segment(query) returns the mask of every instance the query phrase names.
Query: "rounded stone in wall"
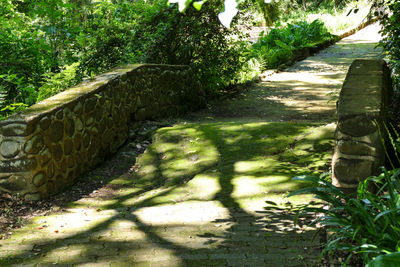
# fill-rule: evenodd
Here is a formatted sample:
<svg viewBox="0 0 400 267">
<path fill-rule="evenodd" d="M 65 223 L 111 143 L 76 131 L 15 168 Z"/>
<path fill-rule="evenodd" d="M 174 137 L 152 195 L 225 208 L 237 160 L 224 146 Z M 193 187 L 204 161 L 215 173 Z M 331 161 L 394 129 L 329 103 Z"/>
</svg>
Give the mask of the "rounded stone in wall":
<svg viewBox="0 0 400 267">
<path fill-rule="evenodd" d="M 0 133 L 4 136 L 25 136 L 26 134 L 30 134 L 28 132 L 27 125 L 18 123 L 12 123 L 11 121 L 11 123 L 7 125 L 3 125 L 0 129 Z"/>
<path fill-rule="evenodd" d="M 83 108 L 83 104 L 82 106 L 81 102 L 78 102 L 75 106 L 73 110 L 76 114 L 82 114 Z"/>
<path fill-rule="evenodd" d="M 83 134 L 83 145 L 86 149 L 90 144 L 91 138 L 90 139 L 90 134 L 86 132 Z"/>
<path fill-rule="evenodd" d="M 36 135 L 26 142 L 25 146 L 24 151 L 29 154 L 36 154 L 40 152 L 44 146 L 44 141 L 41 135 L 39 134 L 37 135 Z"/>
<path fill-rule="evenodd" d="M 100 133 L 104 133 L 106 129 L 107 125 L 107 123 L 105 119 L 101 120 L 98 124 L 98 130 Z"/>
<path fill-rule="evenodd" d="M 60 161 L 62 159 L 63 155 L 63 150 L 60 144 L 54 144 L 56 145 L 52 145 L 52 151 L 53 157 L 56 161 Z"/>
<path fill-rule="evenodd" d="M 4 140 L 0 145 L 0 152 L 3 157 L 8 158 L 12 158 L 16 156 L 19 152 L 19 145 L 20 145 L 18 141 L 9 139 L 10 140 Z"/>
<path fill-rule="evenodd" d="M 69 139 L 65 139 L 64 142 L 64 154 L 66 155 L 70 155 L 72 153 L 74 144 L 73 144 L 72 140 L 68 138 Z"/>
<path fill-rule="evenodd" d="M 84 105 L 84 109 L 85 113 L 89 113 L 93 111 L 96 105 L 97 101 L 97 97 L 90 97 L 86 99 Z"/>
<path fill-rule="evenodd" d="M 113 94 L 113 89 L 109 86 L 107 86 L 107 87 L 104 91 L 106 97 L 108 98 L 112 98 Z"/>
<path fill-rule="evenodd" d="M 56 121 L 51 125 L 49 133 L 50 138 L 53 142 L 57 142 L 61 140 L 63 138 L 64 132 L 64 126 L 62 122 L 58 121 Z"/>
<path fill-rule="evenodd" d="M 114 93 L 114 102 L 115 106 L 119 106 L 121 102 L 121 98 L 120 93 L 117 89 Z"/>
<path fill-rule="evenodd" d="M 24 197 L 25 200 L 32 201 L 37 201 L 41 199 L 41 197 L 39 193 L 33 193 L 31 194 L 26 194 Z"/>
<path fill-rule="evenodd" d="M 85 125 L 88 126 L 92 125 L 95 121 L 95 119 L 91 116 L 87 117 L 87 118 L 85 122 Z"/>
<path fill-rule="evenodd" d="M 46 174 L 45 176 L 44 172 L 40 172 L 36 174 L 33 178 L 33 184 L 38 187 L 39 187 L 46 183 Z"/>
<path fill-rule="evenodd" d="M 59 165 L 60 170 L 64 173 L 67 171 L 67 162 L 65 158 L 64 158 Z"/>
<path fill-rule="evenodd" d="M 47 166 L 46 173 L 46 175 L 48 178 L 52 178 L 54 176 L 55 170 L 54 165 L 55 164 L 51 163 Z"/>
<path fill-rule="evenodd" d="M 40 165 L 42 166 L 46 164 L 50 160 L 52 156 L 51 153 L 47 147 L 40 155 L 39 160 Z"/>
<path fill-rule="evenodd" d="M 60 110 L 56 112 L 56 117 L 57 119 L 62 120 L 63 118 L 63 113 L 64 115 L 63 110 Z"/>
<path fill-rule="evenodd" d="M 97 136 L 99 133 L 98 129 L 94 126 L 89 129 L 89 130 L 92 135 Z"/>
<path fill-rule="evenodd" d="M 57 192 L 56 191 L 55 181 L 48 181 L 47 185 L 46 183 L 47 191 L 49 194 L 53 194 Z"/>
<path fill-rule="evenodd" d="M 48 116 L 46 116 L 42 118 L 39 123 L 41 130 L 47 130 L 49 127 L 51 122 Z"/>
<path fill-rule="evenodd" d="M 67 160 L 67 165 L 69 169 L 74 168 L 75 164 L 73 156 L 68 156 L 66 160 Z"/>
<path fill-rule="evenodd" d="M 76 165 L 76 169 L 78 173 L 80 173 L 82 168 L 82 162 L 83 164 L 82 158 L 79 154 L 75 154 L 74 157 L 74 158 Z"/>
<path fill-rule="evenodd" d="M 114 123 L 113 118 L 112 116 L 109 116 L 106 118 L 107 122 L 107 127 L 108 129 L 112 129 L 114 127 Z"/>
<path fill-rule="evenodd" d="M 94 115 L 95 121 L 100 121 L 102 119 L 103 115 L 103 111 L 100 107 L 96 107 Z"/>
<path fill-rule="evenodd" d="M 0 187 L 11 191 L 19 191 L 25 189 L 27 185 L 27 182 L 23 176 L 17 175 L 12 175 L 11 177 L 6 180 L 4 180 L 0 183 Z"/>
<path fill-rule="evenodd" d="M 80 151 L 82 144 L 82 138 L 81 134 L 77 133 L 74 138 L 74 147 L 75 151 Z"/>
<path fill-rule="evenodd" d="M 75 118 L 75 126 L 76 130 L 80 132 L 81 131 L 83 130 L 83 123 L 81 119 L 79 118 Z"/>
<path fill-rule="evenodd" d="M 65 131 L 67 135 L 67 136 L 72 137 L 75 131 L 75 125 L 73 120 L 69 118 L 65 121 Z"/>
</svg>

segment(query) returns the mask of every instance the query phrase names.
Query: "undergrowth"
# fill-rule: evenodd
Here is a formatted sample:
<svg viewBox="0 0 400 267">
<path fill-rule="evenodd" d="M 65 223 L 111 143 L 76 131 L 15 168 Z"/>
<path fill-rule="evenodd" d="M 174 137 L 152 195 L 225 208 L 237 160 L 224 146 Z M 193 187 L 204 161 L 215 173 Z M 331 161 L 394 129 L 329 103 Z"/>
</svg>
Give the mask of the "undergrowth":
<svg viewBox="0 0 400 267">
<path fill-rule="evenodd" d="M 336 252 L 345 252 L 348 256 L 342 265 L 346 266 L 353 257 L 359 257 L 367 267 L 382 266 L 400 266 L 400 168 L 395 168 L 393 164 L 390 171 L 383 166 L 379 175 L 369 177 L 359 183 L 355 197 L 347 194 L 327 180 L 327 174 L 319 177 L 307 175 L 294 177 L 293 180 L 309 183 L 308 187 L 293 192 L 288 196 L 293 196 L 305 194 L 313 194 L 324 205 L 328 204 L 328 207 L 305 206 L 299 214 L 315 214 L 320 215 L 313 223 L 323 225 L 328 233 L 328 240 L 322 254 Z M 399 151 L 400 137 L 397 131 L 393 128 L 394 134 L 390 134 L 389 129 L 385 128 L 389 134 L 389 141 L 396 155 L 391 161 L 392 164 L 394 160 L 399 161 Z"/>
<path fill-rule="evenodd" d="M 295 52 L 303 48 L 310 47 L 314 47 L 324 42 L 328 42 L 336 38 L 334 35 L 330 34 L 322 22 L 318 20 L 316 20 L 310 23 L 304 22 L 298 22 L 294 24 L 288 24 L 282 28 L 277 27 L 272 29 L 265 35 L 258 40 L 251 48 L 249 54 L 251 58 L 254 58 L 263 64 L 264 69 L 276 68 L 281 64 L 293 58 Z"/>
</svg>

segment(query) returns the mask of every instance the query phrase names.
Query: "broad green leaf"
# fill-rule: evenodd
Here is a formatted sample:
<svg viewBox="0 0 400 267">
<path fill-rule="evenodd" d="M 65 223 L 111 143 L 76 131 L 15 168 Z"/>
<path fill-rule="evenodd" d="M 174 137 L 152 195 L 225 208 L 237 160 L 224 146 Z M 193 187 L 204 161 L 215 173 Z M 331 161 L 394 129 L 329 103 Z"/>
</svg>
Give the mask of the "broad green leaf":
<svg viewBox="0 0 400 267">
<path fill-rule="evenodd" d="M 395 252 L 393 253 L 388 254 L 384 255 L 381 255 L 377 257 L 373 260 L 367 263 L 366 267 L 396 267 L 400 266 L 400 252 Z"/>
<path fill-rule="evenodd" d="M 201 1 L 193 2 L 193 6 L 196 10 L 200 11 L 202 7 L 202 5 L 208 0 L 203 0 L 205 1 Z"/>
</svg>

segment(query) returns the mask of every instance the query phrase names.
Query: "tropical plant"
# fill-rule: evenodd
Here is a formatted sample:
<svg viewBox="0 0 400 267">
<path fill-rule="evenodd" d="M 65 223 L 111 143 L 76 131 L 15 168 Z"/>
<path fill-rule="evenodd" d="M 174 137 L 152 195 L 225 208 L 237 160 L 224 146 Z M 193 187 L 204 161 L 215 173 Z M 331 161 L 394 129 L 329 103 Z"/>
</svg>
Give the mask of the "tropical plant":
<svg viewBox="0 0 400 267">
<path fill-rule="evenodd" d="M 318 213 L 324 215 L 313 222 L 319 223 L 325 226 L 328 233 L 329 239 L 323 252 L 334 251 L 341 251 L 349 254 L 345 264 L 355 255 L 360 255 L 366 264 L 376 257 L 385 255 L 400 251 L 400 184 L 399 179 L 400 173 L 400 169 L 396 169 L 389 171 L 383 168 L 382 174 L 378 176 L 370 177 L 361 182 L 357 190 L 357 198 L 354 198 L 342 192 L 342 190 L 334 186 L 323 177 L 319 177 L 304 175 L 292 179 L 310 183 L 312 186 L 301 189 L 288 195 L 291 196 L 302 194 L 315 194 L 316 198 L 321 200 L 325 203 L 329 204 L 329 208 L 319 207 L 305 207 L 301 213 Z M 380 187 L 375 194 L 369 191 L 372 185 Z"/>
<path fill-rule="evenodd" d="M 324 41 L 328 41 L 337 37 L 329 33 L 322 22 L 318 20 L 316 20 L 311 23 L 303 22 L 299 22 L 295 24 L 288 24 L 284 27 L 277 27 L 272 29 L 265 35 L 258 40 L 253 46 L 250 53 L 250 57 L 257 58 L 266 63 L 265 68 L 275 68 L 291 58 L 295 50 L 305 47 L 312 47 Z"/>
<path fill-rule="evenodd" d="M 307 175 L 297 176 L 292 179 L 309 183 L 307 187 L 290 193 L 289 196 L 304 194 L 314 194 L 316 198 L 320 200 L 322 205 L 328 205 L 328 207 L 307 206 L 301 209 L 300 213 L 321 214 L 313 223 L 320 223 L 326 228 L 329 238 L 323 253 L 334 251 L 340 251 L 348 254 L 345 264 L 355 255 L 360 256 L 367 266 L 400 266 L 400 168 L 394 168 L 394 160 L 400 162 L 399 153 L 400 136 L 393 126 L 391 130 L 394 134 L 390 134 L 388 126 L 386 129 L 394 155 L 391 161 L 392 170 L 387 170 L 384 166 L 380 175 L 369 177 L 360 182 L 355 196 L 350 194 L 345 194 L 340 188 L 336 187 L 329 182 L 325 173 L 319 177 Z"/>
</svg>

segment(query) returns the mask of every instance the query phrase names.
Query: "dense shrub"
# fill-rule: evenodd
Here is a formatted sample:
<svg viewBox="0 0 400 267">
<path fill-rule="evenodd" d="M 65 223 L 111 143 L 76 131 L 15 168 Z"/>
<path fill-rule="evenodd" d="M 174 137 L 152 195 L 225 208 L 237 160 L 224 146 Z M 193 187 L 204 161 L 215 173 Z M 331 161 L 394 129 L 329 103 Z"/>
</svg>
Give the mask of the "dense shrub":
<svg viewBox="0 0 400 267">
<path fill-rule="evenodd" d="M 358 185 L 356 195 L 346 194 L 339 188 L 331 184 L 328 180 L 329 174 L 324 174 L 319 177 L 305 175 L 296 177 L 292 179 L 310 183 L 308 187 L 292 192 L 289 196 L 304 194 L 314 194 L 317 199 L 321 200 L 321 204 L 326 206 L 306 206 L 301 209 L 301 213 L 313 213 L 320 216 L 312 223 L 321 223 L 325 228 L 329 237 L 323 252 L 339 252 L 348 254 L 345 264 L 354 256 L 360 257 L 366 266 L 400 266 L 400 168 L 395 168 L 396 164 L 400 163 L 400 136 L 395 127 L 386 128 L 389 141 L 387 145 L 394 152 L 390 161 L 390 171 L 383 167 L 380 175 L 368 177 Z M 385 148 L 386 155 L 389 156 L 388 152 Z"/>
<path fill-rule="evenodd" d="M 310 207 L 304 208 L 302 212 L 305 213 L 311 212 L 321 214 L 320 218 L 313 222 L 323 224 L 329 234 L 329 238 L 323 252 L 325 253 L 334 251 L 347 254 L 346 264 L 353 256 L 360 256 L 366 265 L 378 256 L 385 261 L 385 256 L 397 252 L 400 247 L 400 202 L 400 184 L 399 179 L 400 173 L 400 169 L 395 169 L 388 172 L 385 168 L 380 176 L 370 177 L 360 183 L 357 192 L 357 198 L 353 198 L 345 194 L 338 188 L 334 186 L 323 178 L 308 176 L 300 176 L 295 179 L 311 183 L 311 186 L 297 191 L 290 194 L 290 196 L 309 193 L 314 195 L 319 199 L 330 205 L 328 208 Z M 374 193 L 369 191 L 371 184 L 380 186 L 378 192 Z M 398 255 L 396 265 L 389 266 L 398 266 L 400 259 Z"/>
<path fill-rule="evenodd" d="M 380 21 L 382 26 L 383 26 L 382 33 L 384 37 L 381 42 L 381 44 L 385 51 L 386 57 L 389 61 L 392 72 L 392 77 L 394 82 L 395 88 L 398 92 L 400 89 L 400 1 L 388 1 L 390 2 L 385 4 L 389 11 L 389 13 L 385 13 L 382 17 Z M 379 15 L 378 10 L 375 15 Z"/>
<path fill-rule="evenodd" d="M 318 20 L 316 20 L 311 23 L 301 22 L 294 24 L 289 24 L 282 28 L 277 27 L 271 30 L 254 44 L 249 55 L 258 59 L 264 63 L 265 68 L 275 68 L 292 57 L 295 50 L 305 47 L 311 47 L 316 45 L 321 42 L 330 40 L 336 38 L 329 33 L 322 22 Z"/>
<path fill-rule="evenodd" d="M 0 11 L 0 102 L 0 118 L 16 110 L 15 106 L 24 107 L 59 92 L 83 79 L 105 71 L 121 63 L 143 63 L 190 64 L 194 69 L 196 74 L 211 96 L 234 81 L 245 59 L 241 55 L 242 44 L 239 31 L 235 28 L 228 30 L 221 25 L 217 16 L 222 5 L 218 0 L 206 1 L 200 13 L 191 6 L 183 15 L 175 5 L 167 6 L 167 0 L 139 1 L 122 0 L 118 1 L 85 1 L 53 0 L 23 1 L 0 0 L 2 7 Z"/>
<path fill-rule="evenodd" d="M 243 57 L 241 54 L 241 37 L 238 30 L 234 27 L 231 29 L 224 28 L 218 19 L 218 13 L 221 7 L 221 2 L 212 0 L 205 3 L 200 12 L 190 6 L 184 14 L 179 12 L 177 7 L 169 8 L 165 6 L 159 6 L 157 12 L 143 17 L 139 23 L 135 35 L 135 41 L 132 45 L 132 51 L 142 51 L 140 61 L 153 63 L 176 64 L 184 64 L 192 66 L 199 79 L 203 84 L 210 95 L 214 94 L 233 81 L 241 67 Z"/>
</svg>

